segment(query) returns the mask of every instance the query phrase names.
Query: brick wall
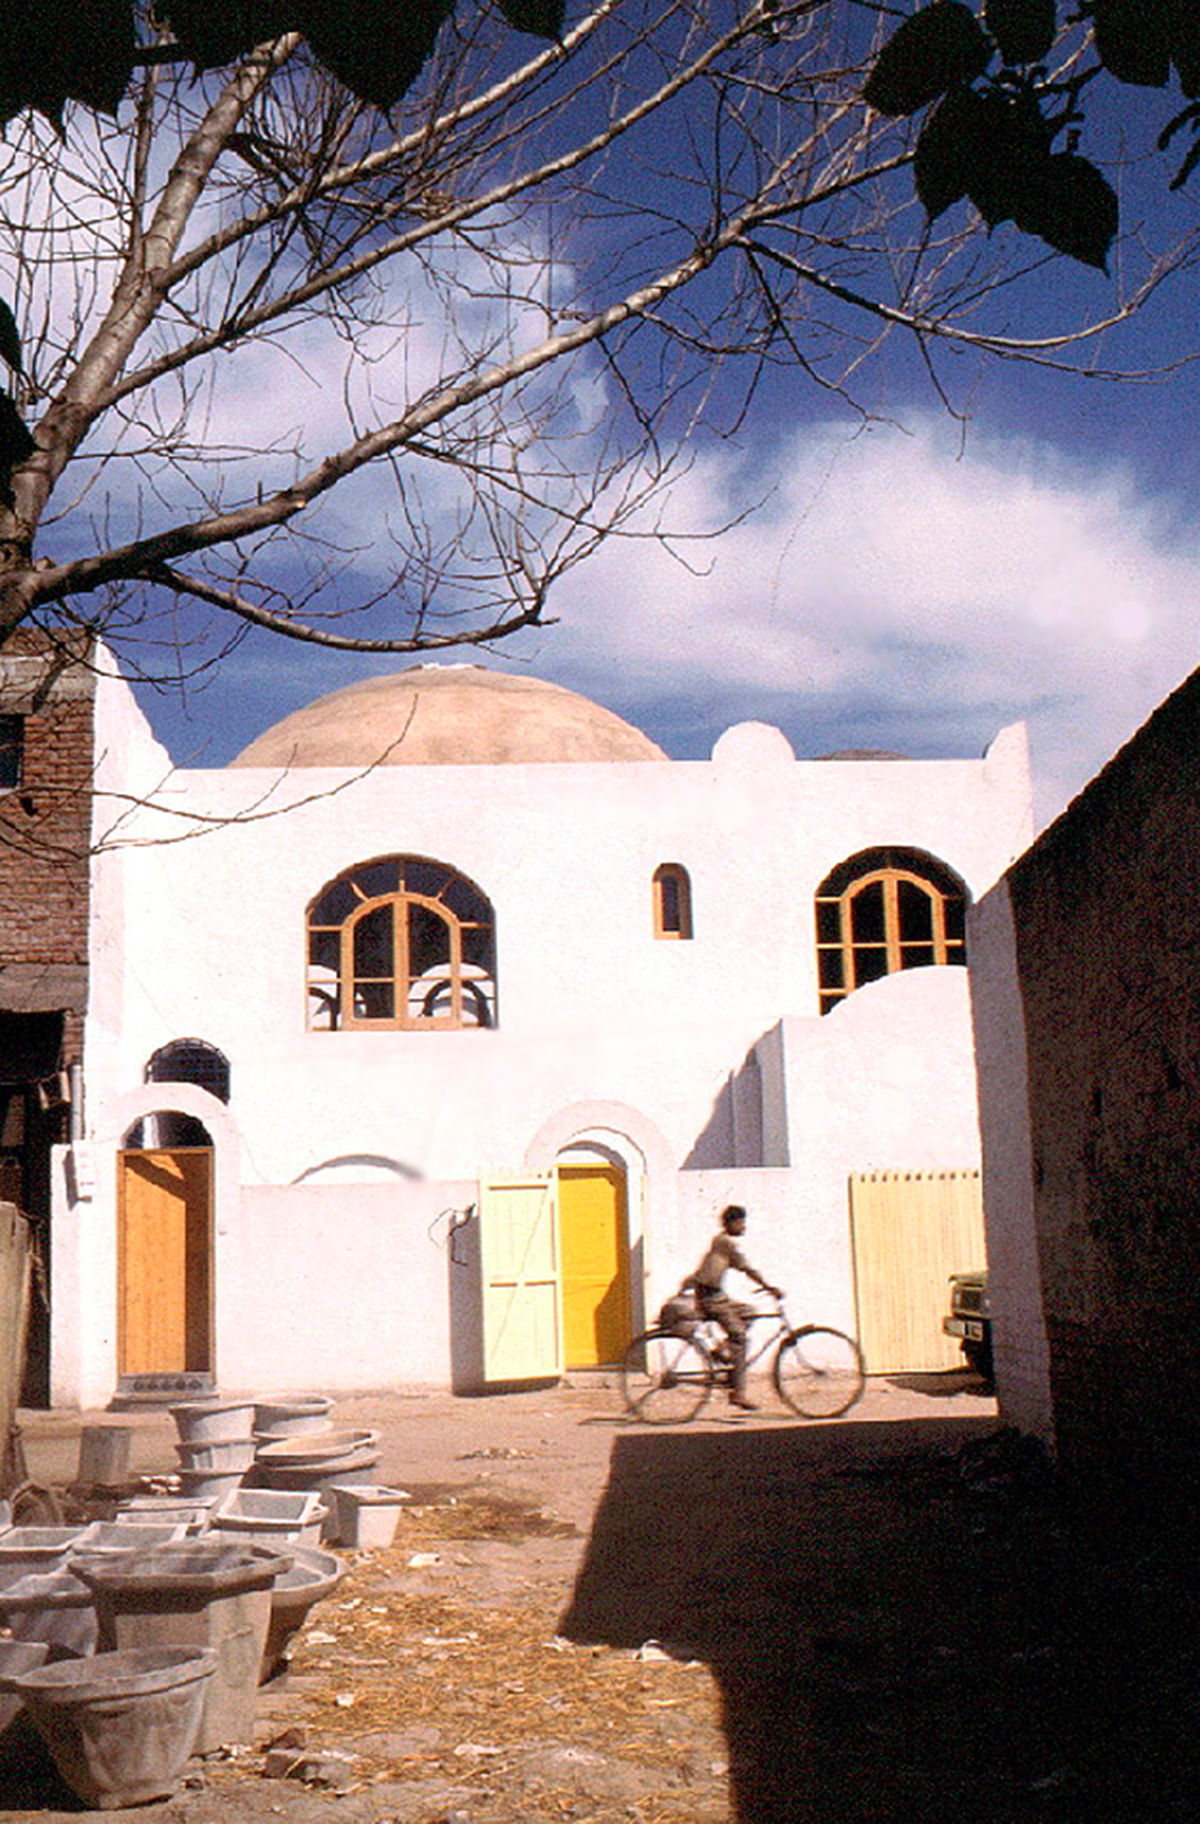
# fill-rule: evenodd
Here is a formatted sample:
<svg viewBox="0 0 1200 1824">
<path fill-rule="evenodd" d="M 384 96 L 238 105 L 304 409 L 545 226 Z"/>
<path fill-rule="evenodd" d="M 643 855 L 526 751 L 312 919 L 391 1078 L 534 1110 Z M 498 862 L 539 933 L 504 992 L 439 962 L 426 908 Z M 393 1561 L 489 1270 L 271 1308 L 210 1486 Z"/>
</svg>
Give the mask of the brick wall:
<svg viewBox="0 0 1200 1824">
<path fill-rule="evenodd" d="M 1091 1477 L 1200 1479 L 1200 1297 L 1200 676 L 1199 672 L 1179 689 L 1010 872 L 1018 976 L 1026 1026 L 1034 1207 L 1059 1458 L 1064 1467 Z"/>
<path fill-rule="evenodd" d="M 23 717 L 23 757 L 19 785 L 0 792 L 0 1010 L 17 1013 L 66 1012 L 65 1066 L 79 1057 L 86 992 L 88 898 L 94 680 L 86 664 L 70 663 L 71 653 L 31 632 L 21 632 L 0 650 L 0 712 Z"/>
</svg>

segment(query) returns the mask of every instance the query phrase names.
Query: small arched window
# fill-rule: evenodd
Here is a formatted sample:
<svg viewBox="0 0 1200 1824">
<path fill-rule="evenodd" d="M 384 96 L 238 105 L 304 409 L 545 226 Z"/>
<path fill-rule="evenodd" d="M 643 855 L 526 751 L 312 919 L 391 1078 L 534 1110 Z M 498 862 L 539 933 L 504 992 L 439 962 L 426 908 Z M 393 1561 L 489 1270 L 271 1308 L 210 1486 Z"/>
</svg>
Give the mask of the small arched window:
<svg viewBox="0 0 1200 1824">
<path fill-rule="evenodd" d="M 157 1050 L 151 1057 L 145 1068 L 145 1081 L 154 1083 L 177 1082 L 193 1084 L 204 1089 L 224 1103 L 230 1100 L 230 1067 L 228 1059 L 216 1046 L 199 1039 L 187 1038 L 169 1042 Z"/>
<path fill-rule="evenodd" d="M 891 848 L 863 852 L 839 865 L 819 887 L 815 902 L 820 1008 L 824 1014 L 855 989 L 891 973 L 917 967 L 966 964 L 965 933 L 966 890 L 961 880 L 945 865 L 919 851 Z"/>
<path fill-rule="evenodd" d="M 441 863 L 420 857 L 394 855 L 354 866 L 322 889 L 308 909 L 308 1024 L 313 1030 L 490 1027 L 496 1024 L 496 975 L 493 909 L 484 894 L 465 877 Z"/>
<path fill-rule="evenodd" d="M 217 1047 L 201 1039 L 186 1038 L 169 1042 L 152 1055 L 145 1067 L 144 1078 L 147 1083 L 186 1083 L 200 1087 L 224 1103 L 229 1103 L 231 1086 L 229 1061 Z M 136 1123 L 123 1142 L 130 1149 L 170 1149 L 212 1147 L 210 1132 L 201 1121 L 181 1111 L 165 1108 Z"/>
<path fill-rule="evenodd" d="M 663 863 L 655 871 L 653 878 L 654 937 L 662 939 L 692 939 L 692 912 L 690 879 L 686 868 L 677 863 Z"/>
</svg>

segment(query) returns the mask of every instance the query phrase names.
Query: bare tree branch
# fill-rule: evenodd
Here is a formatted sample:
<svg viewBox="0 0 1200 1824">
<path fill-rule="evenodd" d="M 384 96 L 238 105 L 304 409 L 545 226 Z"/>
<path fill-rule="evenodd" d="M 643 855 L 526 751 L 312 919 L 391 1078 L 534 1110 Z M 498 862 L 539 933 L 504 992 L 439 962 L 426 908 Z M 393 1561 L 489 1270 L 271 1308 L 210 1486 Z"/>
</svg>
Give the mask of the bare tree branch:
<svg viewBox="0 0 1200 1824">
<path fill-rule="evenodd" d="M 554 625 L 553 620 L 543 620 L 541 594 L 525 609 L 486 629 L 440 634 L 421 632 L 405 640 L 375 640 L 362 636 L 341 635 L 262 608 L 237 595 L 234 591 L 216 588 L 199 578 L 189 577 L 168 564 L 147 565 L 145 580 L 164 585 L 179 594 L 192 596 L 252 624 L 283 636 L 332 649 L 366 652 L 424 652 L 452 647 L 487 644 L 532 625 Z"/>
<path fill-rule="evenodd" d="M 21 356 L 0 438 L 0 636 L 27 616 L 97 629 L 178 673 L 165 643 L 181 602 L 223 624 L 360 652 L 415 652 L 492 643 L 544 620 L 551 585 L 611 535 L 650 536 L 676 547 L 660 507 L 667 482 L 705 435 L 736 435 L 781 367 L 862 414 L 861 379 L 886 336 L 1100 374 L 1090 352 L 1198 256 L 1194 224 L 1170 247 L 1144 248 L 1129 234 L 1120 279 L 1096 314 L 1012 334 L 1023 286 L 1042 309 L 1039 272 L 1016 235 L 983 238 L 967 209 L 930 227 L 911 197 L 912 128 L 863 104 L 863 76 L 893 13 L 881 0 L 598 0 L 569 19 L 560 43 L 530 45 L 484 7 L 447 23 L 419 80 L 390 116 L 352 99 L 293 34 L 254 50 L 237 68 L 198 75 L 151 57 L 113 120 L 75 112 L 65 140 L 23 115 L 0 145 L 0 301 L 11 309 Z M 930 360 L 931 387 L 957 409 Z"/>
</svg>

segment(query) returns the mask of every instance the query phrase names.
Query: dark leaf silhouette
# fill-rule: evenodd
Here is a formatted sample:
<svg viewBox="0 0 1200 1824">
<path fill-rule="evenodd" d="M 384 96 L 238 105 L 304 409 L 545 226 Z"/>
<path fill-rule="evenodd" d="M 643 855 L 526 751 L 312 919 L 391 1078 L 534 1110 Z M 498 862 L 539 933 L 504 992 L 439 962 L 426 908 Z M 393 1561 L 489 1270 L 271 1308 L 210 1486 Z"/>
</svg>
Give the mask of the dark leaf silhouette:
<svg viewBox="0 0 1200 1824">
<path fill-rule="evenodd" d="M 1184 0 L 1176 0 L 1170 20 L 1170 51 L 1183 95 L 1190 100 L 1200 97 L 1200 9 Z"/>
<path fill-rule="evenodd" d="M 998 44 L 1003 62 L 1008 65 L 1037 64 L 1048 55 L 1056 34 L 1056 15 L 1055 0 L 985 0 L 984 19 L 987 28 Z"/>
<path fill-rule="evenodd" d="M 327 0 L 303 0 L 297 23 L 305 33 L 317 58 L 358 97 L 381 107 L 394 104 L 414 81 L 434 46 L 441 25 L 453 10 L 454 0 L 425 0 L 419 5 L 380 5 L 378 0 L 342 0 L 336 7 Z"/>
<path fill-rule="evenodd" d="M 157 0 L 153 16 L 170 26 L 180 50 L 199 70 L 232 64 L 256 45 L 290 31 L 303 31 L 318 58 L 361 99 L 386 107 L 399 99 L 418 74 L 456 0 Z M 137 45 L 134 0 L 4 0 L 0 32 L 0 129 L 29 106 L 38 109 L 60 128 L 67 102 L 73 101 L 114 114 L 130 82 Z M 549 39 L 562 35 L 566 0 L 500 0 L 501 11 L 511 27 Z"/>
<path fill-rule="evenodd" d="M 1041 238 L 1057 250 L 1082 262 L 1106 271 L 1108 254 L 1119 225 L 1118 197 L 1101 173 L 1088 161 L 1074 154 L 1065 153 L 1051 156 L 1040 170 L 1029 172 L 1013 215 L 1018 227 Z"/>
<path fill-rule="evenodd" d="M 1185 183 L 1200 160 L 1200 121 L 1200 101 L 1192 101 L 1182 110 L 1170 119 L 1160 132 L 1157 143 L 1160 151 L 1165 151 L 1175 136 L 1183 127 L 1190 127 L 1194 142 L 1169 187 L 1173 190 L 1179 189 Z"/>
<path fill-rule="evenodd" d="M 982 166 L 989 158 L 989 123 L 993 111 L 988 98 L 962 86 L 948 92 L 928 114 L 914 152 L 914 175 L 918 196 L 931 221 L 979 185 Z"/>
<path fill-rule="evenodd" d="M 40 9 L 44 66 L 65 97 L 114 115 L 128 84 L 135 39 L 129 0 L 45 0 Z"/>
<path fill-rule="evenodd" d="M 23 372 L 22 352 L 19 332 L 12 310 L 5 301 L 0 300 L 0 356 L 16 373 Z"/>
<path fill-rule="evenodd" d="M 937 99 L 958 83 L 968 82 L 983 72 L 992 57 L 992 46 L 972 12 L 958 0 L 936 0 L 906 20 L 882 49 L 863 92 L 864 99 L 882 114 L 907 115 Z"/>
<path fill-rule="evenodd" d="M 993 91 L 979 98 L 980 104 L 974 125 L 974 167 L 968 175 L 967 193 L 989 227 L 1017 218 L 1027 197 L 1036 190 L 1050 158 L 1049 136 L 1035 101 L 1024 95 L 1011 99 Z"/>
<path fill-rule="evenodd" d="M 1123 83 L 1160 87 L 1168 83 L 1170 71 L 1168 20 L 1174 2 L 1155 4 L 1155 0 L 1094 0 L 1093 24 L 1097 51 L 1106 68 Z"/>
<path fill-rule="evenodd" d="M 31 105 L 59 126 L 66 103 L 72 100 L 114 114 L 128 84 L 135 42 L 130 0 L 6 0 L 3 35 L 0 39 L 0 126 Z"/>
<path fill-rule="evenodd" d="M 565 15 L 565 0 L 500 0 L 501 10 L 507 22 L 514 29 L 547 38 L 561 38 Z"/>
<path fill-rule="evenodd" d="M 296 26 L 296 8 L 287 6 L 283 0 L 160 0 L 158 11 L 168 20 L 175 35 L 198 69 L 216 67 L 236 60 L 258 44 Z M 329 11 L 336 11 L 336 4 L 331 4 Z"/>
<path fill-rule="evenodd" d="M 35 447 L 33 439 L 9 394 L 0 388 L 0 504 L 11 506 L 13 502 L 11 483 L 12 471 L 31 455 Z"/>
<path fill-rule="evenodd" d="M 1169 186 L 1173 190 L 1180 188 L 1187 180 L 1200 161 L 1200 139 L 1197 139 L 1192 145 L 1179 170 Z"/>
<path fill-rule="evenodd" d="M 1010 98 L 995 90 L 981 94 L 964 89 L 950 93 L 930 115 L 918 143 L 915 160 L 917 191 L 931 218 L 966 193 L 991 228 L 1011 219 L 1017 227 L 1076 259 L 1103 269 L 1118 226 L 1118 200 L 1105 179 L 1089 162 L 1073 154 L 1051 154 L 1048 130 L 1032 97 L 1020 93 Z"/>
</svg>

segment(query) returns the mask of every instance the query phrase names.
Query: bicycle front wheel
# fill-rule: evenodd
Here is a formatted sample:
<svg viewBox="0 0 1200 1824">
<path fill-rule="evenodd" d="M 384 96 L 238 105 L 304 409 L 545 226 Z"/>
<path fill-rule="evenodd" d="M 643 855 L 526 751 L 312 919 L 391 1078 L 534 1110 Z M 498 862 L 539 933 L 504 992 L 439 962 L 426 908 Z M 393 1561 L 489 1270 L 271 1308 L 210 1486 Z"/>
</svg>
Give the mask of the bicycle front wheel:
<svg viewBox="0 0 1200 1824">
<path fill-rule="evenodd" d="M 713 1367 L 707 1351 L 697 1339 L 653 1329 L 636 1338 L 628 1347 L 621 1365 L 621 1384 L 626 1406 L 634 1417 L 651 1424 L 683 1424 L 692 1419 L 709 1399 L 713 1382 Z"/>
<path fill-rule="evenodd" d="M 780 1347 L 774 1363 L 774 1381 L 779 1397 L 799 1415 L 810 1418 L 834 1418 L 846 1412 L 863 1394 L 866 1376 L 861 1352 L 853 1339 L 835 1330 L 818 1326 L 806 1326 L 792 1333 Z"/>
</svg>

